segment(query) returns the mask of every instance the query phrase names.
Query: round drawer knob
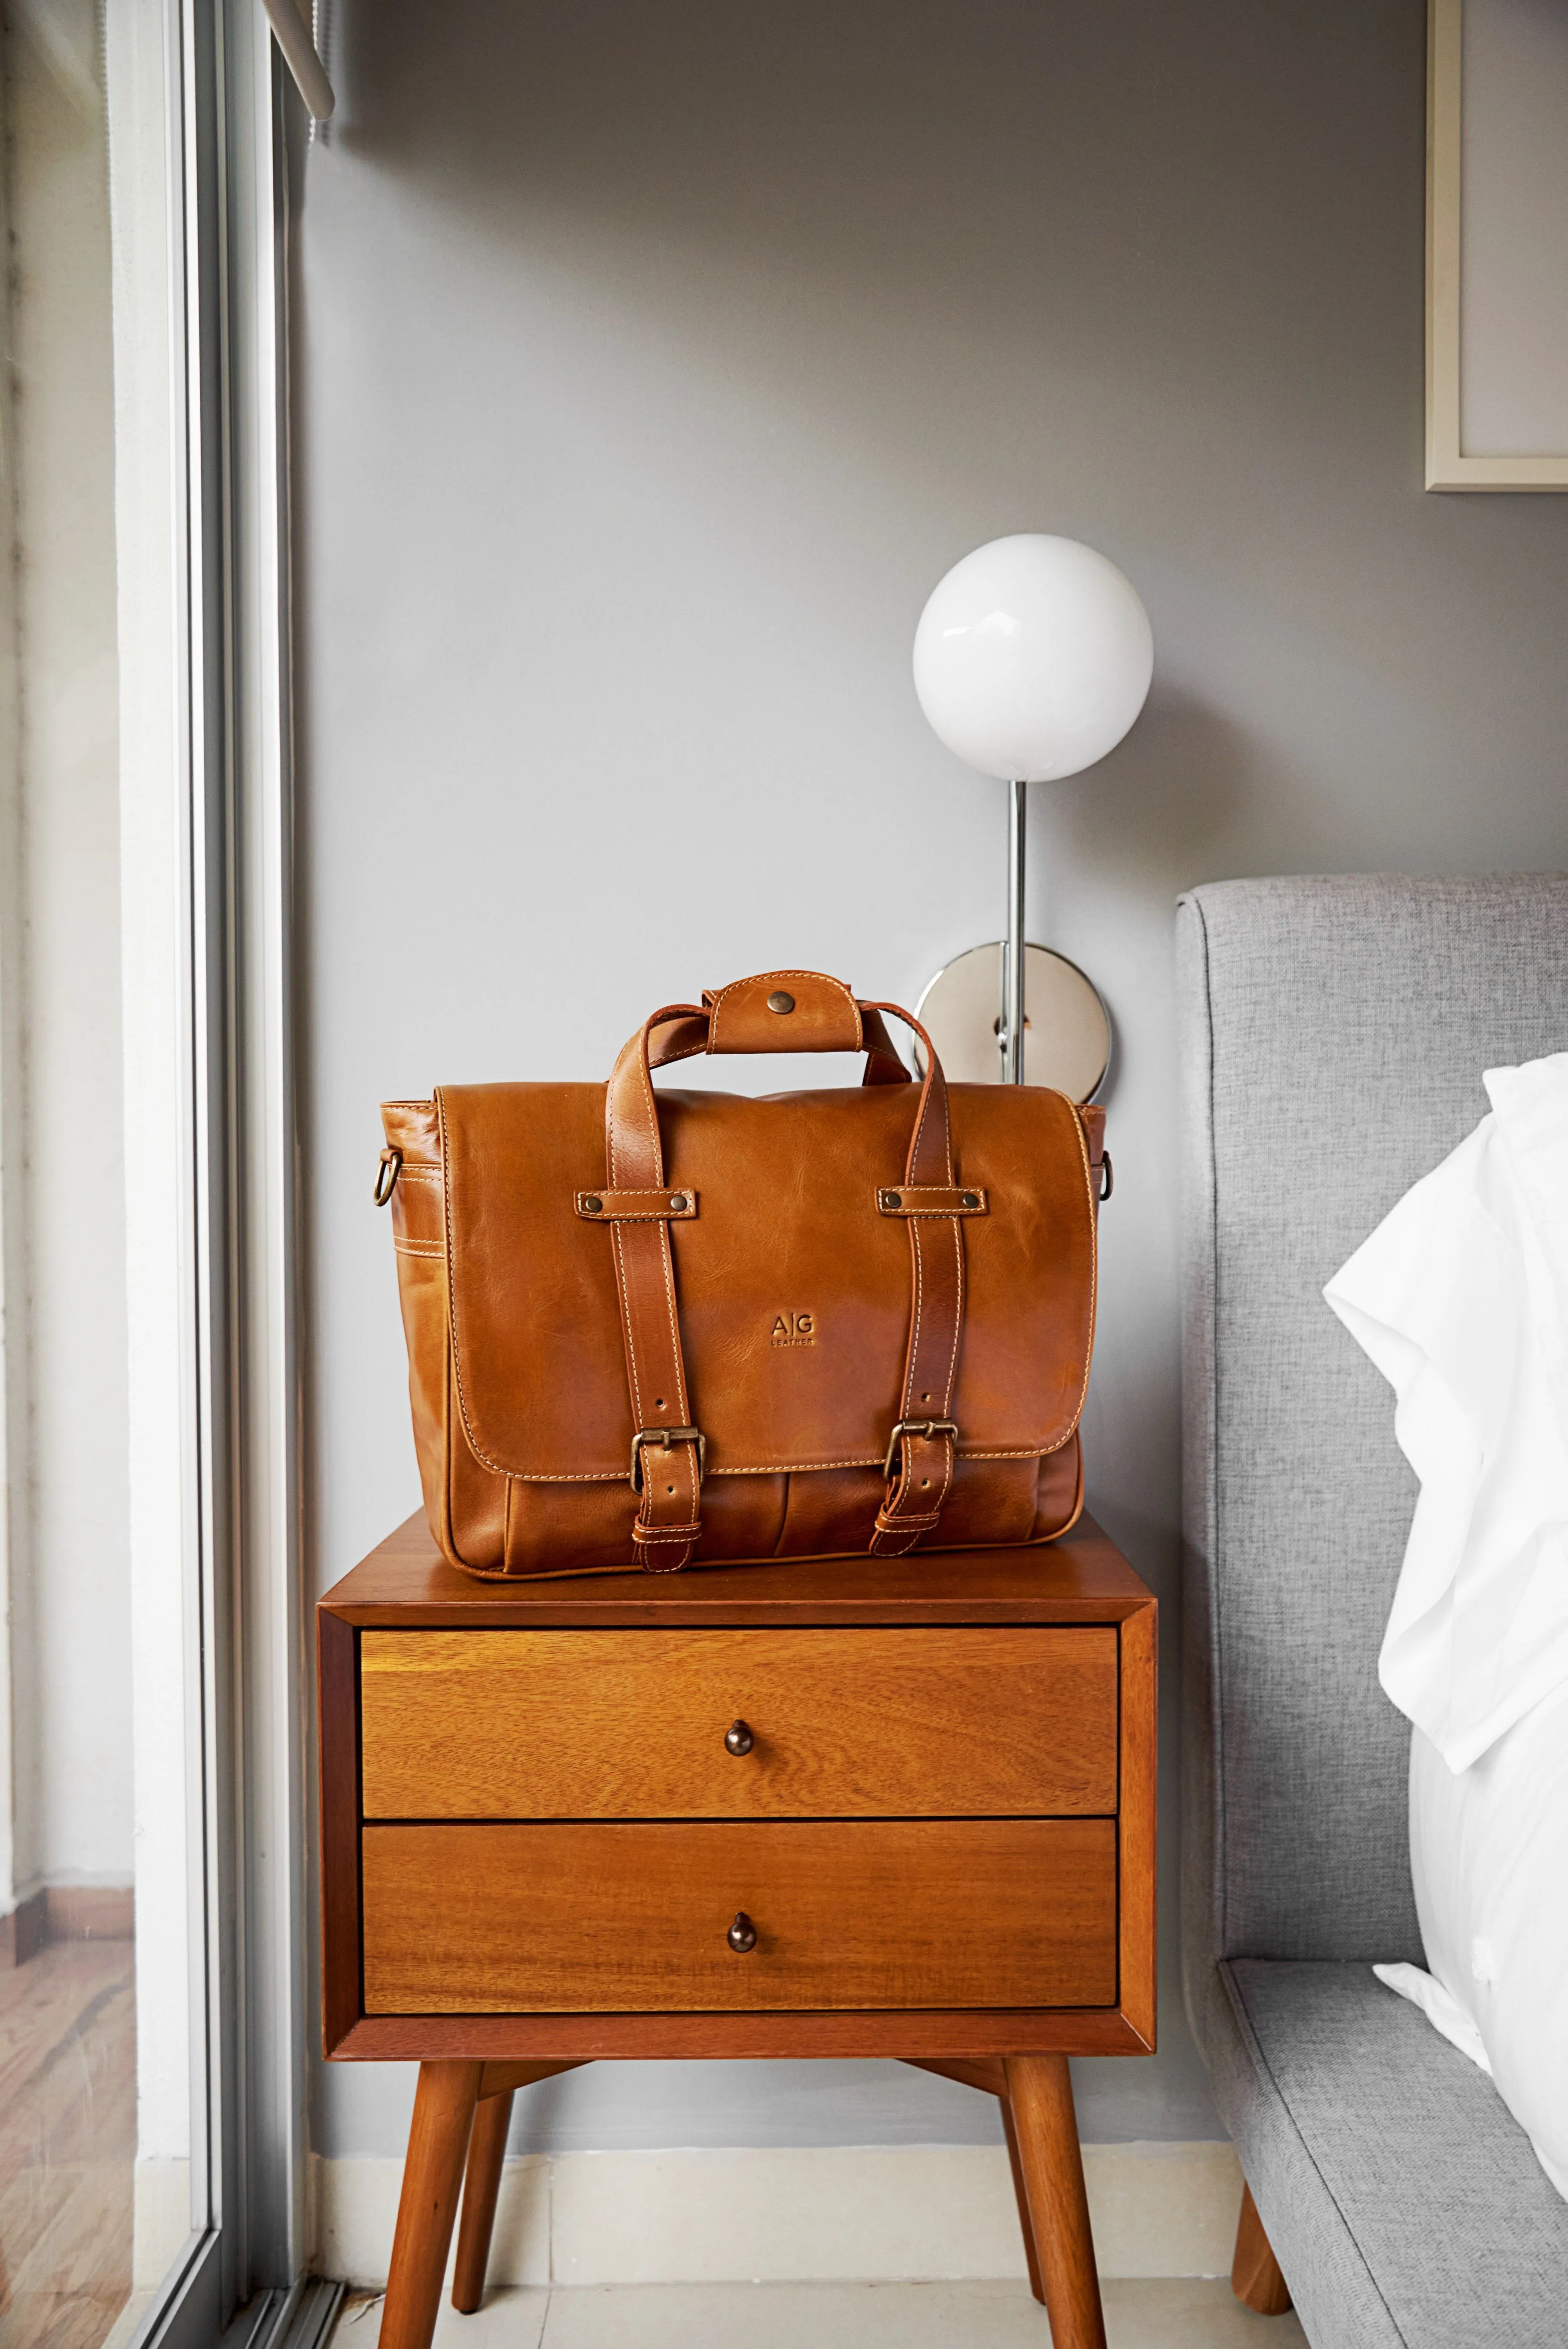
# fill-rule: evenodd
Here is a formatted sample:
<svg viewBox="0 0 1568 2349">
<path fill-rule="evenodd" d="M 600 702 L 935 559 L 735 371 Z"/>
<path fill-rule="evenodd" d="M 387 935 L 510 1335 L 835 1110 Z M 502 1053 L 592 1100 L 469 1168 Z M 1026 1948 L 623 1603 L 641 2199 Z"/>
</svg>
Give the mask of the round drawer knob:
<svg viewBox="0 0 1568 2349">
<path fill-rule="evenodd" d="M 737 1719 L 725 1734 L 725 1748 L 732 1756 L 741 1757 L 750 1753 L 754 1745 L 754 1734 L 745 1720 Z"/>
<path fill-rule="evenodd" d="M 739 1954 L 748 1953 L 755 1949 L 758 1939 L 757 1929 L 745 1911 L 738 1911 L 727 1937 L 730 1949 Z"/>
</svg>

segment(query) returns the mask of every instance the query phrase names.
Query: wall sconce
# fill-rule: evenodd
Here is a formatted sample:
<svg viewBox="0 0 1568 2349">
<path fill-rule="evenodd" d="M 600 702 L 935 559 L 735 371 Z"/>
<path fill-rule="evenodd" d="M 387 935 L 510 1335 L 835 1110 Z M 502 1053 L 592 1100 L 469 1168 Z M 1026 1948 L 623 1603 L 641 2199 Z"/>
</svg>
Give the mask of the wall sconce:
<svg viewBox="0 0 1568 2349">
<path fill-rule="evenodd" d="M 992 541 L 965 556 L 940 581 L 924 607 L 914 639 L 913 675 L 920 703 L 937 737 L 968 764 L 1011 785 L 1006 942 L 971 948 L 935 975 L 918 1010 L 951 1078 L 1022 1083 L 1028 1078 L 1088 1101 L 1104 1081 L 1111 1054 L 1109 1017 L 1092 982 L 1067 958 L 1025 942 L 1025 889 L 1027 786 L 1076 774 L 1101 760 L 1129 732 L 1146 699 L 1152 674 L 1152 635 L 1143 604 L 1124 574 L 1104 556 L 1079 542 L 1047 533 L 1021 533 Z"/>
</svg>

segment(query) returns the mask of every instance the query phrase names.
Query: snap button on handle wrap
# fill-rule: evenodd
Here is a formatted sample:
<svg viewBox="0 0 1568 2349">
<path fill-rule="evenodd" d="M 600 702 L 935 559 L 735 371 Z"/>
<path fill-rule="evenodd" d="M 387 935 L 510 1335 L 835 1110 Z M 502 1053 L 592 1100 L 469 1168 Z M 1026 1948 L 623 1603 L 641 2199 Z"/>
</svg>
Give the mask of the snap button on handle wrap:
<svg viewBox="0 0 1568 2349">
<path fill-rule="evenodd" d="M 757 1946 L 758 1933 L 754 1923 L 744 1911 L 738 1911 L 727 1936 L 729 1948 L 739 1955 L 751 1952 Z"/>
<path fill-rule="evenodd" d="M 861 1051 L 867 1048 L 864 1019 L 855 996 L 846 983 L 826 974 L 801 969 L 783 969 L 757 974 L 704 993 L 702 1009 L 707 1016 L 707 1050 L 712 1054 L 792 1051 Z M 787 1040 L 779 1031 L 785 1019 L 789 1030 Z"/>
</svg>

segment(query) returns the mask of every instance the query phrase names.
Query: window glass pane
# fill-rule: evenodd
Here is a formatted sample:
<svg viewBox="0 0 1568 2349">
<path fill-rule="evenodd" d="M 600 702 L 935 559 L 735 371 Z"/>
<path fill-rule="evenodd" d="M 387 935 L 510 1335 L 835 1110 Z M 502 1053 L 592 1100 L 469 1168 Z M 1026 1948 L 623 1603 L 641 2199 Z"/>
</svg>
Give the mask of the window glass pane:
<svg viewBox="0 0 1568 2349">
<path fill-rule="evenodd" d="M 0 1195 L 5 1588 L 0 1627 L 0 2345 L 84 2349 L 126 2341 L 207 2211 L 193 2115 L 205 2084 L 192 2075 L 188 1732 L 189 1630 L 178 1501 L 160 1541 L 157 1495 L 179 1493 L 180 1422 L 161 1406 L 170 1380 L 137 1378 L 131 1336 L 149 1266 L 128 1262 L 126 1108 L 137 1063 L 122 968 L 126 922 L 143 918 L 121 851 L 122 599 L 141 554 L 117 555 L 117 465 L 137 452 L 116 370 L 116 247 L 103 37 L 96 0 L 29 0 L 5 16 L 3 96 L 11 274 L 0 419 L 5 556 L 0 582 Z M 162 123 L 141 119 L 149 171 L 164 173 Z M 167 373 L 147 419 L 168 450 Z"/>
</svg>

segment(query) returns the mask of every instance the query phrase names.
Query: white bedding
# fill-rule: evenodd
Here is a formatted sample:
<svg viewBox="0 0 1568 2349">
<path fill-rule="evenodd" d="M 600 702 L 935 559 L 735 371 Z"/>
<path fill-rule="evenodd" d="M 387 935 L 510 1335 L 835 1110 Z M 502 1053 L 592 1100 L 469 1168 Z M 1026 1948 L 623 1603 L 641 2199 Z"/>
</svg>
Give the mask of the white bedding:
<svg viewBox="0 0 1568 2349">
<path fill-rule="evenodd" d="M 1412 1188 L 1329 1285 L 1325 1297 L 1397 1391 L 1395 1432 L 1421 1486 L 1378 1666 L 1383 1689 L 1414 1723 L 1410 1773 L 1412 1872 L 1429 1975 L 1411 1966 L 1375 1970 L 1492 2074 L 1557 2189 L 1568 2197 L 1568 1053 L 1485 1076 L 1493 1111 L 1449 1159 Z"/>
</svg>

